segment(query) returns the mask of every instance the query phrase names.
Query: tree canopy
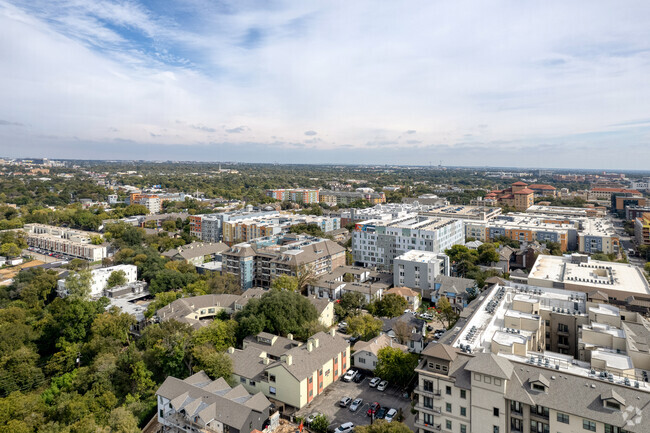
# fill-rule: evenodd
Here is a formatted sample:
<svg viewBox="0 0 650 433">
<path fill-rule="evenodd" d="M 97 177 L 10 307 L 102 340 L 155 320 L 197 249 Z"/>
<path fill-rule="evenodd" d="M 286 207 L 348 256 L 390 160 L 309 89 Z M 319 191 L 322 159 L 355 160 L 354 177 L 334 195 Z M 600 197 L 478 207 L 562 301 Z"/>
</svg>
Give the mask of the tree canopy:
<svg viewBox="0 0 650 433">
<path fill-rule="evenodd" d="M 417 375 L 414 370 L 418 363 L 418 356 L 415 354 L 403 352 L 399 349 L 391 347 L 386 347 L 379 350 L 378 355 L 378 361 L 375 370 L 375 375 L 381 378 L 399 386 L 404 387 Z"/>
</svg>

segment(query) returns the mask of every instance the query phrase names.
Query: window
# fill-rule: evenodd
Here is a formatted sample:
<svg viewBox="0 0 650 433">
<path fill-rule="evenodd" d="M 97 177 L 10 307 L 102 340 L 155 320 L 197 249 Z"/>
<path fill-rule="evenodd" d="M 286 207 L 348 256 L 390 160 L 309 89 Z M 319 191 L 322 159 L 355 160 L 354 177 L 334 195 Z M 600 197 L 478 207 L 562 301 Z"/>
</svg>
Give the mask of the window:
<svg viewBox="0 0 650 433">
<path fill-rule="evenodd" d="M 447 430 L 451 430 L 452 428 L 452 422 L 450 420 L 446 420 L 446 428 Z"/>
<path fill-rule="evenodd" d="M 423 383 L 423 390 L 427 392 L 433 392 L 433 383 L 432 381 L 424 380 Z"/>
<path fill-rule="evenodd" d="M 499 427 L 497 426 L 493 426 L 493 433 L 499 433 Z"/>
<path fill-rule="evenodd" d="M 541 406 L 537 405 L 538 406 L 531 406 L 531 414 L 534 414 L 538 416 L 548 418 L 549 416 L 549 409 L 546 407 Z"/>
<path fill-rule="evenodd" d="M 424 397 L 423 401 L 423 405 L 425 408 L 432 409 L 433 407 L 433 399 L 429 397 Z"/>
<path fill-rule="evenodd" d="M 494 407 L 493 410 L 493 415 L 497 417 L 499 416 L 499 408 Z"/>
<path fill-rule="evenodd" d="M 562 423 L 569 424 L 569 415 L 562 413 L 558 412 L 557 415 L 557 421 Z"/>
<path fill-rule="evenodd" d="M 479 381 L 480 383 L 481 379 L 481 375 L 478 373 L 474 373 L 474 380 Z"/>
<path fill-rule="evenodd" d="M 466 399 L 466 390 L 460 390 L 460 398 L 462 399 Z"/>
<path fill-rule="evenodd" d="M 545 390 L 545 386 L 542 385 L 537 383 L 533 383 L 531 386 L 533 390 L 540 391 L 544 392 Z"/>
<path fill-rule="evenodd" d="M 251 386 L 255 386 L 256 384 L 256 382 L 252 380 L 249 380 L 250 387 Z"/>
<path fill-rule="evenodd" d="M 606 407 L 610 409 L 620 410 L 620 404 L 616 402 L 610 401 L 606 401 L 605 404 Z"/>
<path fill-rule="evenodd" d="M 452 407 L 451 403 L 446 403 L 446 412 L 452 412 Z"/>
<path fill-rule="evenodd" d="M 467 433 L 467 430 L 466 425 L 462 424 L 460 424 L 460 432 L 463 433 Z"/>
<path fill-rule="evenodd" d="M 313 377 L 310 377 L 309 379 L 309 383 L 313 383 Z"/>
<path fill-rule="evenodd" d="M 500 386 L 501 384 L 501 380 L 497 378 L 494 379 L 494 383 L 496 386 Z"/>
<path fill-rule="evenodd" d="M 271 375 L 270 374 L 269 379 L 271 382 L 275 382 L 276 380 L 276 379 L 275 375 Z"/>
<path fill-rule="evenodd" d="M 451 395 L 452 391 L 451 390 L 451 386 L 446 386 L 446 395 Z"/>
<path fill-rule="evenodd" d="M 549 425 L 545 423 L 537 421 L 531 420 L 530 423 L 530 429 L 531 433 L 549 433 Z"/>
<path fill-rule="evenodd" d="M 512 412 L 521 414 L 522 412 L 522 406 L 520 402 L 515 401 L 511 401 L 510 406 Z"/>
<path fill-rule="evenodd" d="M 365 364 L 365 358 L 360 358 L 362 357 L 358 358 L 359 362 L 359 363 L 364 364 Z"/>
<path fill-rule="evenodd" d="M 522 431 L 522 420 L 521 420 L 517 418 L 511 418 L 511 431 L 515 431 L 520 432 Z"/>
<path fill-rule="evenodd" d="M 428 425 L 432 425 L 434 423 L 434 419 L 433 415 L 429 414 L 423 413 L 423 422 Z"/>
<path fill-rule="evenodd" d="M 242 383 L 246 383 L 246 378 L 242 377 L 240 377 L 240 382 Z"/>
<path fill-rule="evenodd" d="M 629 433 L 628 431 L 616 426 L 608 425 L 610 424 L 605 424 L 605 428 L 604 429 L 605 433 Z"/>
<path fill-rule="evenodd" d="M 460 415 L 462 416 L 466 416 L 466 408 L 464 407 L 460 407 Z"/>
<path fill-rule="evenodd" d="M 596 425 L 594 421 L 583 419 L 583 429 L 595 432 L 596 430 Z"/>
<path fill-rule="evenodd" d="M 276 388 L 274 387 L 269 387 L 269 393 L 273 395 L 276 395 Z"/>
<path fill-rule="evenodd" d="M 491 377 L 489 376 L 485 376 L 484 379 L 484 383 L 489 384 L 491 384 Z"/>
</svg>

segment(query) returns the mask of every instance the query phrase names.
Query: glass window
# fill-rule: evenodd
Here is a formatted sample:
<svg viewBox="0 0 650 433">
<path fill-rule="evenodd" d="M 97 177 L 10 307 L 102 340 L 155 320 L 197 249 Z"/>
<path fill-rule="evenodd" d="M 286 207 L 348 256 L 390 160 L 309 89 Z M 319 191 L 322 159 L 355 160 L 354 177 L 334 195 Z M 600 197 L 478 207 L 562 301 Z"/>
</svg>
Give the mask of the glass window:
<svg viewBox="0 0 650 433">
<path fill-rule="evenodd" d="M 583 429 L 595 432 L 596 430 L 596 425 L 594 421 L 583 419 Z"/>
<path fill-rule="evenodd" d="M 562 413 L 558 412 L 557 415 L 557 421 L 562 423 L 569 424 L 569 415 Z"/>
<path fill-rule="evenodd" d="M 499 427 L 497 426 L 493 426 L 493 433 L 499 433 Z"/>
<path fill-rule="evenodd" d="M 451 403 L 446 403 L 446 412 L 452 412 L 452 407 Z"/>
<path fill-rule="evenodd" d="M 460 410 L 461 417 L 462 416 L 466 416 L 466 409 L 465 407 L 461 407 Z"/>
<path fill-rule="evenodd" d="M 497 417 L 499 416 L 499 408 L 494 407 L 493 410 L 493 415 Z"/>
<path fill-rule="evenodd" d="M 466 399 L 466 390 L 460 390 L 460 398 L 462 399 Z"/>
<path fill-rule="evenodd" d="M 451 390 L 451 386 L 446 386 L 446 393 L 447 395 L 451 395 L 452 391 Z"/>
<path fill-rule="evenodd" d="M 466 425 L 462 424 L 460 424 L 460 431 L 461 433 L 465 433 L 467 432 Z"/>
<path fill-rule="evenodd" d="M 446 420 L 446 428 L 447 430 L 451 430 L 452 428 L 452 422 L 450 420 Z"/>
</svg>

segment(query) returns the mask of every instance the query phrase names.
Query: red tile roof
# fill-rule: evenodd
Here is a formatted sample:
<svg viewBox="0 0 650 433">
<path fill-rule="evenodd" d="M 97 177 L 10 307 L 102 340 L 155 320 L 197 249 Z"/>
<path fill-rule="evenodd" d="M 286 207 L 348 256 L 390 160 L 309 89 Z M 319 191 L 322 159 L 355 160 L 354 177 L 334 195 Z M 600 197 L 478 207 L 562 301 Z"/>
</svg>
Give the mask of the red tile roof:
<svg viewBox="0 0 650 433">
<path fill-rule="evenodd" d="M 518 191 L 514 192 L 514 194 L 534 194 L 534 191 L 528 188 L 525 188 Z"/>
<path fill-rule="evenodd" d="M 595 188 L 592 188 L 591 191 L 596 192 L 615 192 L 628 193 L 632 193 L 641 194 L 639 191 L 631 189 L 619 188 L 614 188 L 599 187 Z"/>
<path fill-rule="evenodd" d="M 512 184 L 514 186 L 527 186 L 527 184 L 525 182 L 519 181 Z"/>
<path fill-rule="evenodd" d="M 555 190 L 556 188 L 550 185 L 546 184 L 533 184 L 528 186 L 529 189 L 533 189 L 551 190 Z"/>
</svg>

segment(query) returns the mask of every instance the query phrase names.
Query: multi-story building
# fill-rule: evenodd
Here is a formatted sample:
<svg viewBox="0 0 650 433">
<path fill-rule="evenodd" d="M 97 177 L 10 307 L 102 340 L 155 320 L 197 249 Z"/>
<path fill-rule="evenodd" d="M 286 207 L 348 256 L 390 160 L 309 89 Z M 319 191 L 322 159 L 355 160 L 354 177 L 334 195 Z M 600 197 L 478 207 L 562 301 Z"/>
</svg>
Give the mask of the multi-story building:
<svg viewBox="0 0 650 433">
<path fill-rule="evenodd" d="M 353 208 L 342 210 L 340 214 L 341 218 L 341 226 L 345 227 L 349 224 L 369 220 L 381 220 L 388 221 L 409 216 L 413 216 L 420 212 L 430 210 L 431 206 L 412 203 L 410 204 L 386 203 L 363 209 Z"/>
<path fill-rule="evenodd" d="M 588 293 L 601 292 L 612 301 L 625 299 L 631 296 L 649 298 L 650 294 L 650 285 L 639 268 L 631 264 L 593 260 L 587 255 L 574 254 L 562 256 L 539 255 L 528 276 L 528 284 L 544 287 L 551 287 Z"/>
<path fill-rule="evenodd" d="M 623 188 L 601 187 L 593 187 L 589 192 L 589 200 L 600 200 L 610 202 L 613 193 L 630 193 L 636 195 L 642 195 L 639 191 L 632 189 Z"/>
<path fill-rule="evenodd" d="M 612 193 L 611 198 L 611 211 L 618 214 L 619 218 L 625 215 L 625 211 L 628 206 L 638 206 L 643 207 L 647 205 L 646 198 L 640 194 L 628 193 Z"/>
<path fill-rule="evenodd" d="M 404 286 L 418 291 L 423 298 L 429 298 L 429 292 L 434 286 L 435 278 L 439 275 L 450 275 L 450 264 L 449 257 L 443 253 L 436 253 L 427 251 L 411 250 L 394 258 L 393 273 L 393 282 L 395 286 Z"/>
<path fill-rule="evenodd" d="M 646 179 L 641 180 L 637 179 L 630 182 L 630 188 L 636 190 L 642 191 L 645 190 L 645 191 L 650 190 L 650 180 L 646 178 Z"/>
<path fill-rule="evenodd" d="M 546 184 L 531 184 L 526 187 L 533 191 L 536 197 L 550 197 L 552 198 L 557 196 L 557 192 L 556 188 L 550 185 Z"/>
<path fill-rule="evenodd" d="M 295 341 L 291 335 L 286 338 L 266 333 L 246 337 L 243 342 L 243 350 L 231 348 L 227 351 L 233 363 L 233 382 L 241 384 L 250 392 L 261 392 L 278 406 L 299 409 L 305 406 L 347 371 L 350 366 L 350 346 L 343 336 L 337 335 L 335 329 L 327 333 L 320 332 L 310 337 L 305 344 Z"/>
<path fill-rule="evenodd" d="M 353 202 L 359 200 L 366 200 L 373 204 L 380 204 L 386 202 L 386 197 L 384 192 L 374 192 L 352 191 L 340 191 L 320 190 L 320 202 L 333 206 L 337 206 L 342 207 L 348 205 Z"/>
<path fill-rule="evenodd" d="M 183 380 L 169 376 L 156 392 L 158 409 L 157 420 L 165 432 L 181 433 L 190 432 L 221 433 L 249 433 L 254 432 L 271 433 L 279 424 L 279 412 L 261 392 L 251 395 L 241 383 L 233 388 L 222 378 L 212 381 L 205 372 L 201 371 Z"/>
<path fill-rule="evenodd" d="M 331 240 L 300 235 L 277 235 L 271 237 L 257 239 L 253 242 L 236 244 L 222 254 L 223 262 L 223 271 L 237 276 L 243 290 L 253 287 L 269 287 L 273 279 L 283 274 L 295 276 L 302 267 L 311 268 L 316 276 L 326 274 L 339 267 L 345 265 L 345 249 Z"/>
<path fill-rule="evenodd" d="M 474 221 L 465 221 L 465 236 L 474 238 L 484 242 L 489 242 L 502 236 L 522 242 L 555 242 L 559 244 L 562 251 L 573 250 L 591 253 L 599 252 L 610 253 L 617 253 L 619 248 L 619 237 L 611 222 L 603 218 L 577 217 L 568 217 L 554 214 L 548 215 L 533 213 L 510 213 L 486 222 Z"/>
<path fill-rule="evenodd" d="M 418 377 L 415 426 L 419 433 L 438 432 L 461 433 L 480 432 L 545 433 L 555 432 L 640 433 L 647 431 L 647 418 L 650 414 L 650 390 L 646 371 L 650 366 L 650 353 L 645 345 L 640 346 L 638 341 L 650 337 L 649 323 L 636 313 L 620 312 L 617 308 L 587 302 L 584 294 L 564 290 L 494 285 L 469 306 L 468 311 L 439 342 L 429 344 L 422 353 L 422 360 L 417 368 Z"/>
<path fill-rule="evenodd" d="M 497 205 L 503 205 L 513 207 L 521 211 L 525 211 L 526 209 L 534 204 L 535 191 L 529 188 L 525 182 L 518 181 L 512 184 L 511 187 L 501 190 L 492 190 L 481 200 L 476 202 L 483 202 L 486 206 L 493 202 Z M 540 188 L 544 185 L 535 185 Z"/>
<path fill-rule="evenodd" d="M 573 218 L 578 217 L 602 217 L 606 216 L 607 212 L 605 207 L 587 207 L 583 208 L 575 207 L 546 206 L 540 205 L 533 205 L 526 210 L 526 213 L 530 214 L 553 215 L 557 217 Z"/>
<path fill-rule="evenodd" d="M 95 269 L 91 270 L 91 283 L 89 296 L 93 298 L 97 298 L 102 296 L 105 289 L 107 288 L 108 280 L 113 272 L 122 271 L 126 279 L 126 284 L 137 282 L 137 266 L 133 265 L 117 265 L 108 267 Z M 59 296 L 66 297 L 68 294 L 66 287 L 66 279 L 59 279 L 57 283 L 57 292 Z"/>
<path fill-rule="evenodd" d="M 173 249 L 169 250 L 162 254 L 163 257 L 178 261 L 186 261 L 191 264 L 197 266 L 209 261 L 221 261 L 221 253 L 229 249 L 227 245 L 221 242 L 213 243 L 210 242 L 206 243 L 195 242 Z"/>
<path fill-rule="evenodd" d="M 650 214 L 650 206 L 642 206 L 628 205 L 625 209 L 625 219 L 628 221 L 633 221 L 638 218 L 642 217 L 645 214 Z"/>
<path fill-rule="evenodd" d="M 258 217 L 274 217 L 279 216 L 279 212 L 275 211 L 243 211 L 236 211 L 212 214 L 196 215 L 192 215 L 188 217 L 190 222 L 190 234 L 197 237 L 204 242 L 218 242 L 222 241 L 223 222 L 228 221 L 235 221 Z"/>
<path fill-rule="evenodd" d="M 149 214 L 155 214 L 160 213 L 162 207 L 162 203 L 161 199 L 157 196 L 153 195 L 148 195 L 139 199 L 138 203 L 146 207 Z"/>
<path fill-rule="evenodd" d="M 465 237 L 463 227 L 463 221 L 454 219 L 420 216 L 411 216 L 390 221 L 380 221 L 370 220 L 356 224 L 352 239 L 352 246 L 354 261 L 365 266 L 370 266 L 388 270 L 392 270 L 394 265 L 394 259 L 410 250 L 430 251 L 436 253 L 440 253 L 456 244 L 464 244 Z"/>
<path fill-rule="evenodd" d="M 309 189 L 301 188 L 299 189 L 283 189 L 267 190 L 266 192 L 267 196 L 271 197 L 277 200 L 284 201 L 288 201 L 297 203 L 308 204 L 319 203 L 319 189 Z"/>
<path fill-rule="evenodd" d="M 363 295 L 366 303 L 381 299 L 384 293 L 392 284 L 392 274 L 387 272 L 379 272 L 365 268 L 350 266 L 341 266 L 323 275 L 311 284 L 308 289 L 310 294 L 318 298 L 330 300 L 336 300 L 346 293 L 357 293 Z"/>
<path fill-rule="evenodd" d="M 241 242 L 247 242 L 259 238 L 272 236 L 288 232 L 291 226 L 302 224 L 306 224 L 315 225 L 324 232 L 340 229 L 340 218 L 336 217 L 286 214 L 279 214 L 281 215 L 269 217 L 265 216 L 234 220 L 235 221 L 224 221 L 222 235 L 224 243 L 231 245 Z"/>
<path fill-rule="evenodd" d="M 81 258 L 92 262 L 101 260 L 107 256 L 107 247 L 104 245 L 93 245 L 91 242 L 93 236 L 97 236 L 97 233 L 83 231 L 40 224 L 25 224 L 24 229 L 27 234 L 27 242 L 29 246 L 52 253 L 59 254 L 63 254 L 70 257 Z"/>
<path fill-rule="evenodd" d="M 487 221 L 495 218 L 502 214 L 502 210 L 499 208 L 480 206 L 452 205 L 447 205 L 443 206 L 435 206 L 420 211 L 420 215 L 474 221 Z"/>
<path fill-rule="evenodd" d="M 635 240 L 638 245 L 650 245 L 650 212 L 642 214 L 644 215 L 635 219 Z"/>
</svg>

